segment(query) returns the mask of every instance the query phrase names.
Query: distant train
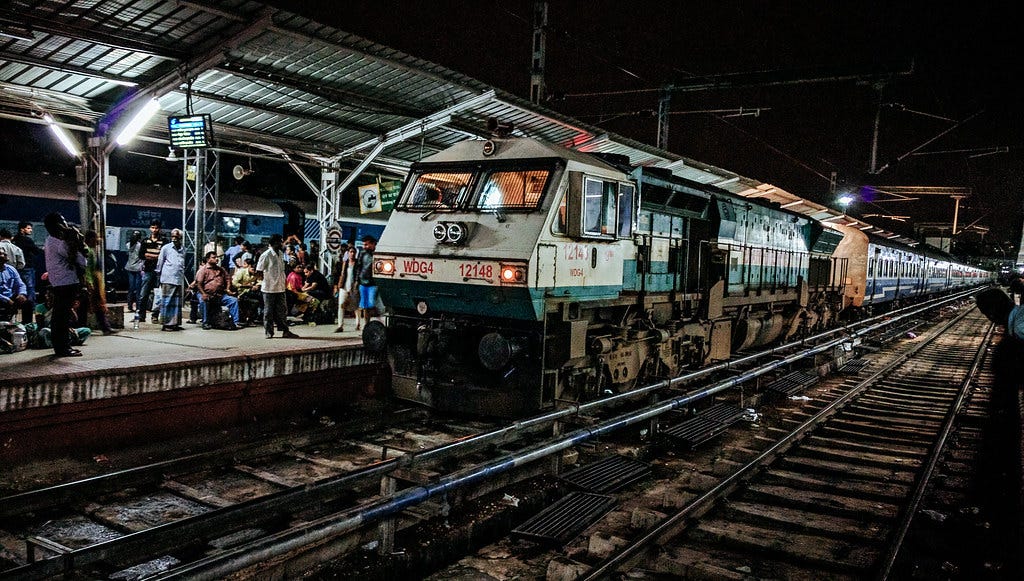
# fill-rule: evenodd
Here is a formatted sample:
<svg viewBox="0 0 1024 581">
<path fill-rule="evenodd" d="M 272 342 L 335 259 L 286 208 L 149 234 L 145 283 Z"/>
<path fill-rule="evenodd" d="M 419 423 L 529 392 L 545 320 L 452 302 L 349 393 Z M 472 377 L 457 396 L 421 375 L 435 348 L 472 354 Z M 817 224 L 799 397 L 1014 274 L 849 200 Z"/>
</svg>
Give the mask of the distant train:
<svg viewBox="0 0 1024 581">
<path fill-rule="evenodd" d="M 389 309 L 386 325 L 370 324 L 363 339 L 370 349 L 387 350 L 394 373 L 392 383 L 396 396 L 443 409 L 489 415 L 514 416 L 553 406 L 557 400 L 581 400 L 630 389 L 647 380 L 676 375 L 683 369 L 729 358 L 732 352 L 814 332 L 867 309 L 990 281 L 989 272 L 956 262 L 936 249 L 899 245 L 853 228 L 836 227 L 773 205 L 678 177 L 663 169 L 630 166 L 623 157 L 591 155 L 529 139 L 466 140 L 415 165 L 376 249 L 374 271 L 382 299 Z"/>
<path fill-rule="evenodd" d="M 182 228 L 182 189 L 163 186 L 130 184 L 121 182 L 116 196 L 107 197 L 107 251 L 116 258 L 117 268 L 108 268 L 108 279 L 116 285 L 122 285 L 123 274 L 120 270 L 126 262 L 126 243 L 135 229 L 148 236 L 148 227 L 153 219 L 159 219 L 166 234 L 172 228 Z M 259 197 L 221 192 L 219 196 L 219 225 L 217 234 L 230 241 L 238 235 L 254 243 L 265 242 L 270 235 L 295 233 L 307 242 L 320 237 L 319 223 L 316 219 L 315 202 L 293 201 L 274 201 Z M 48 212 L 59 211 L 71 222 L 78 221 L 79 209 L 75 182 L 69 177 L 0 170 L 0 226 L 16 232 L 17 223 L 23 220 L 34 223 L 33 237 L 40 247 L 45 240 L 46 232 L 42 225 L 43 218 Z M 342 241 L 357 241 L 367 234 L 379 237 L 387 220 L 373 216 L 360 216 L 357 209 L 349 208 L 341 223 Z"/>
</svg>

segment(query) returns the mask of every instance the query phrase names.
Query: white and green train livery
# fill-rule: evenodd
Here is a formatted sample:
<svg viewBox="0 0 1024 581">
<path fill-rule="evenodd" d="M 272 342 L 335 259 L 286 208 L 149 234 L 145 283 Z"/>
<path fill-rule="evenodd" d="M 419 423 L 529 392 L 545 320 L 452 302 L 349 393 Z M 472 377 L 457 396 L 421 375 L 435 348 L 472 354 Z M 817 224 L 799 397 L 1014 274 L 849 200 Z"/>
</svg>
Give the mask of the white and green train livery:
<svg viewBox="0 0 1024 581">
<path fill-rule="evenodd" d="M 645 380 L 677 374 L 682 368 L 727 358 L 733 350 L 767 343 L 830 324 L 841 305 L 842 265 L 829 257 L 842 236 L 807 218 L 674 176 L 663 169 L 635 168 L 614 157 L 604 158 L 529 139 L 464 141 L 415 165 L 375 253 L 375 280 L 388 311 L 387 325 L 371 325 L 363 338 L 369 348 L 388 349 L 395 395 L 442 409 L 513 417 L 550 406 L 559 399 L 583 399 L 630 389 Z"/>
</svg>

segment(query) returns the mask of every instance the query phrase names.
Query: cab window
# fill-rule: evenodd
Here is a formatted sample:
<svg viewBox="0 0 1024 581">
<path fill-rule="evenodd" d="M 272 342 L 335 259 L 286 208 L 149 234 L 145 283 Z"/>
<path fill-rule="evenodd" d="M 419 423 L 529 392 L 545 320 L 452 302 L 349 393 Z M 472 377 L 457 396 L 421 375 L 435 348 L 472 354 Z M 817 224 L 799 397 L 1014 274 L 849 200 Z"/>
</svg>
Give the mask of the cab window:
<svg viewBox="0 0 1024 581">
<path fill-rule="evenodd" d="M 534 170 L 532 171 L 497 171 L 489 173 L 486 177 L 481 188 L 476 207 L 482 209 L 536 209 L 543 195 L 550 174 L 549 170 Z"/>
</svg>

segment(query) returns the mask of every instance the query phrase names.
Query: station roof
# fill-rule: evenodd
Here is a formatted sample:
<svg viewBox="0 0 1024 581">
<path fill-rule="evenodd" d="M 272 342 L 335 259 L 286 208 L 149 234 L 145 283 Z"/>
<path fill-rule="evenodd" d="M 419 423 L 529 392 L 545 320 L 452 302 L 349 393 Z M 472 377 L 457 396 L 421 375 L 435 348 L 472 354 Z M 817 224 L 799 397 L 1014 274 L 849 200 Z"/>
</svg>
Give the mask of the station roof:
<svg viewBox="0 0 1024 581">
<path fill-rule="evenodd" d="M 386 145 L 373 164 L 403 174 L 411 163 L 468 138 L 486 138 L 488 118 L 514 124 L 514 135 L 531 137 L 588 152 L 628 155 L 632 164 L 667 168 L 679 176 L 745 196 L 765 198 L 820 220 L 855 221 L 835 210 L 806 201 L 773 186 L 604 131 L 493 88 L 457 72 L 292 13 L 247 0 L 12 0 L 0 13 L 0 117 L 39 123 L 49 114 L 61 125 L 91 135 L 113 134 L 147 99 L 158 98 L 162 112 L 139 134 L 141 139 L 169 143 L 165 115 L 210 114 L 219 148 L 243 155 L 258 151 L 267 156 L 313 166 L 336 161 L 342 167 L 357 164 L 376 146 Z"/>
</svg>

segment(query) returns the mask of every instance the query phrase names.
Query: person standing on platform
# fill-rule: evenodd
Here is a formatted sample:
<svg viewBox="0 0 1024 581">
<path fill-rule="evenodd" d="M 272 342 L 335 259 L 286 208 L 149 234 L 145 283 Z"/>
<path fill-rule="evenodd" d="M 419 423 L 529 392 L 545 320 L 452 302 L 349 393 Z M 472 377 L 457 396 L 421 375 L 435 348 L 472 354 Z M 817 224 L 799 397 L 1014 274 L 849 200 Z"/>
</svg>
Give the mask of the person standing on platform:
<svg viewBox="0 0 1024 581">
<path fill-rule="evenodd" d="M 282 336 L 286 338 L 299 338 L 289 330 L 287 320 L 286 281 L 286 265 L 283 250 L 283 239 L 281 235 L 275 234 L 269 238 L 269 248 L 261 254 L 256 265 L 257 275 L 262 282 L 262 288 L 264 303 L 264 320 L 265 334 L 268 339 L 273 338 L 275 323 L 282 332 Z"/>
<path fill-rule="evenodd" d="M 242 249 L 241 245 L 244 240 L 244 238 L 240 236 L 236 236 L 233 240 L 233 245 L 226 249 L 224 259 L 224 268 L 228 271 L 229 276 L 233 274 L 237 266 L 235 259 Z"/>
<path fill-rule="evenodd" d="M 171 242 L 163 246 L 160 251 L 155 269 L 159 276 L 163 303 L 160 310 L 161 330 L 166 331 L 182 331 L 181 323 L 184 276 L 184 265 L 183 232 L 178 229 L 173 229 L 171 233 Z"/>
<path fill-rule="evenodd" d="M 360 298 L 357 314 L 356 330 L 360 330 L 362 325 L 369 322 L 371 312 L 377 305 L 377 289 L 373 275 L 373 255 L 375 250 L 376 240 L 372 235 L 365 235 L 363 239 L 363 252 L 358 256 L 357 264 Z"/>
<path fill-rule="evenodd" d="M 161 221 L 154 219 L 150 225 L 150 237 L 141 242 L 141 252 L 143 260 L 143 266 L 141 278 L 141 295 L 139 301 L 136 320 L 146 322 L 146 313 L 151 307 L 150 303 L 154 288 L 160 282 L 156 272 L 156 266 L 161 250 L 165 243 L 161 235 Z M 157 311 L 158 305 L 154 304 L 152 309 Z"/>
<path fill-rule="evenodd" d="M 338 298 L 337 327 L 335 332 L 343 332 L 345 313 L 349 311 L 354 311 L 358 309 L 357 286 L 356 276 L 357 271 L 356 248 L 352 247 L 343 247 L 338 271 L 338 282 L 336 286 L 336 291 Z"/>
<path fill-rule="evenodd" d="M 132 232 L 131 236 L 127 244 L 127 261 L 125 265 L 125 269 L 128 279 L 127 308 L 129 312 L 135 312 L 139 307 L 139 302 L 142 280 L 143 261 L 142 256 L 142 232 L 137 230 Z"/>
<path fill-rule="evenodd" d="M 44 219 L 44 225 L 49 234 L 44 245 L 45 260 L 47 271 L 47 279 L 51 286 L 52 299 L 51 328 L 62 330 L 70 328 L 72 304 L 82 285 L 81 280 L 86 264 L 86 258 L 84 252 L 84 242 L 78 232 L 68 226 L 65 219 L 60 213 L 55 212 L 47 215 Z M 69 334 L 62 332 L 52 334 L 51 340 L 56 357 L 76 357 L 82 355 L 81 351 L 71 347 Z"/>
<path fill-rule="evenodd" d="M 23 221 L 18 224 L 18 234 L 13 237 L 12 241 L 22 252 L 24 257 L 25 265 L 19 272 L 23 281 L 27 288 L 27 299 L 34 304 L 36 301 L 36 261 L 43 254 L 42 250 L 37 246 L 32 238 L 33 227 L 31 222 Z"/>
<path fill-rule="evenodd" d="M 5 249 L 8 260 L 8 263 L 20 273 L 26 266 L 23 250 L 13 243 L 11 232 L 5 228 L 0 228 L 0 249 Z"/>
<path fill-rule="evenodd" d="M 86 258 L 86 267 L 84 280 L 88 293 L 88 303 L 85 310 L 85 314 L 91 312 L 95 315 L 97 324 L 103 331 L 105 336 L 118 332 L 110 326 L 106 304 L 106 293 L 103 273 L 99 271 L 97 262 L 95 249 L 99 243 L 98 233 L 89 229 L 84 235 Z"/>
</svg>

